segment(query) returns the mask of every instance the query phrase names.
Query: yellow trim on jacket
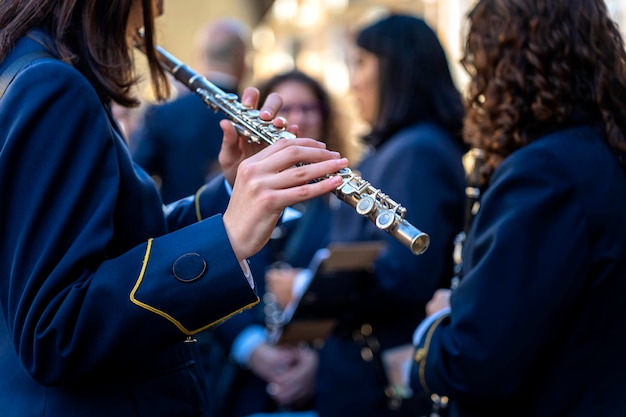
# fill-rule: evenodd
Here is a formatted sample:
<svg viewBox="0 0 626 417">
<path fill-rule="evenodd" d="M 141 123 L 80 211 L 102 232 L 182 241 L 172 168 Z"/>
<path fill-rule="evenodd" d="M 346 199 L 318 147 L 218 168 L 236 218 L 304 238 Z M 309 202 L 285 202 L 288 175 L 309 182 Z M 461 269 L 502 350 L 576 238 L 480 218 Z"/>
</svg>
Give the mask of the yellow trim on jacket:
<svg viewBox="0 0 626 417">
<path fill-rule="evenodd" d="M 425 370 L 426 360 L 431 340 L 435 330 L 439 325 L 449 314 L 444 314 L 432 323 L 426 335 L 424 346 L 416 351 L 414 355 L 414 361 L 419 363 L 419 375 L 420 383 L 427 393 L 432 393 L 425 380 Z"/>
<path fill-rule="evenodd" d="M 182 323 L 167 313 L 138 300 L 135 296 L 143 280 L 147 266 L 151 251 L 153 239 L 149 239 L 147 243 L 146 253 L 143 262 L 141 271 L 136 283 L 133 288 L 130 294 L 130 299 L 132 303 L 163 317 L 172 323 L 184 334 L 190 336 L 205 330 L 213 326 L 226 320 L 234 315 L 239 313 L 255 305 L 259 302 L 257 296 L 257 301 L 246 306 L 216 321 L 198 329 L 190 330 L 183 326 Z"/>
</svg>

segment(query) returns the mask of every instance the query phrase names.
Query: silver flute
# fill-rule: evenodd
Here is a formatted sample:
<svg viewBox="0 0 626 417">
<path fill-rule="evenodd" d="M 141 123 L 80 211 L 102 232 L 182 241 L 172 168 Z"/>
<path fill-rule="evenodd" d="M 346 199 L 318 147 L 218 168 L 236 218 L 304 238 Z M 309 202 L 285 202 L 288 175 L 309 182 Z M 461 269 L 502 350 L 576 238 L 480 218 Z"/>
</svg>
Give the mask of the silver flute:
<svg viewBox="0 0 626 417">
<path fill-rule="evenodd" d="M 234 125 L 239 134 L 258 144 L 264 142 L 271 145 L 281 138 L 291 139 L 296 136 L 285 129 L 274 126 L 271 121 L 262 120 L 259 116 L 259 110 L 247 107 L 240 103 L 239 98 L 236 94 L 225 92 L 186 65 L 157 44 L 155 48 L 161 66 L 176 79 L 200 97 L 208 107 L 225 115 Z M 371 220 L 378 227 L 406 246 L 416 255 L 424 253 L 430 244 L 429 236 L 412 225 L 405 219 L 406 209 L 381 191 L 354 173 L 348 167 L 337 172 L 318 179 L 317 182 L 338 174 L 344 181 L 333 192 L 338 198 L 353 207 L 357 213 Z M 138 49 L 143 50 L 144 44 L 139 44 Z"/>
</svg>

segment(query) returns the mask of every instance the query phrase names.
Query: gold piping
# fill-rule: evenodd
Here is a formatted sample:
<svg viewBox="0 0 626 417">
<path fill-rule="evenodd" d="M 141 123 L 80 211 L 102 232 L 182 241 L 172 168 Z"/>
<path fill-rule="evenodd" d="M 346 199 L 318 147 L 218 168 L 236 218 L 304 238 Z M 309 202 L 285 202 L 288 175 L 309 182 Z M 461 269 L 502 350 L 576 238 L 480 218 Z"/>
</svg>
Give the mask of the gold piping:
<svg viewBox="0 0 626 417">
<path fill-rule="evenodd" d="M 204 184 L 203 186 L 198 189 L 194 197 L 195 197 L 194 205 L 195 207 L 196 217 L 198 222 L 202 220 L 202 216 L 200 208 L 200 195 L 205 188 L 206 188 L 207 184 Z"/>
<path fill-rule="evenodd" d="M 419 374 L 420 382 L 424 389 L 428 392 L 432 392 L 426 383 L 425 378 L 425 370 L 426 360 L 428 353 L 430 342 L 435 330 L 444 318 L 448 317 L 448 315 L 444 315 L 433 322 L 428 330 L 423 348 L 417 350 L 413 359 L 420 364 Z"/>
<path fill-rule="evenodd" d="M 130 294 L 130 299 L 132 303 L 163 317 L 172 323 L 182 332 L 186 335 L 190 336 L 207 329 L 229 318 L 234 315 L 259 303 L 259 298 L 257 297 L 256 301 L 247 305 L 228 315 L 214 322 L 195 330 L 190 330 L 186 328 L 177 320 L 170 315 L 161 310 L 155 308 L 136 299 L 135 295 L 139 288 L 143 280 L 150 255 L 153 239 L 149 239 L 147 243 L 146 253 L 143 262 L 141 271 L 136 283 L 133 288 Z"/>
</svg>

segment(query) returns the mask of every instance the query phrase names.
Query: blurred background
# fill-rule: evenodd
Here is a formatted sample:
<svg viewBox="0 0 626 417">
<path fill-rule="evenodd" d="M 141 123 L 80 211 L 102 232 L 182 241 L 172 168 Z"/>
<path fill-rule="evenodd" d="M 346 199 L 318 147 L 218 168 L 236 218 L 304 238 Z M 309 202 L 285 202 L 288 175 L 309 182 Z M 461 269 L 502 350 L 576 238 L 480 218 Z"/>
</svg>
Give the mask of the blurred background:
<svg viewBox="0 0 626 417">
<path fill-rule="evenodd" d="M 339 117 L 343 119 L 349 136 L 356 139 L 366 127 L 357 114 L 358 110 L 349 93 L 348 68 L 348 55 L 351 36 L 356 29 L 388 12 L 402 12 L 414 14 L 424 18 L 437 33 L 445 49 L 452 67 L 451 71 L 460 90 L 464 92 L 467 77 L 459 62 L 462 55 L 466 26 L 466 16 L 477 0 L 175 0 L 164 0 L 164 14 L 157 19 L 157 38 L 160 45 L 193 69 L 194 38 L 198 29 L 211 20 L 227 17 L 238 19 L 249 27 L 248 39 L 247 70 L 242 86 L 255 86 L 275 74 L 292 69 L 302 70 L 320 81 L 331 95 Z M 155 102 L 151 92 L 144 83 L 139 93 L 144 105 L 134 109 L 121 109 L 119 115 L 130 132 L 139 122 L 145 109 Z M 622 0 L 605 0 L 610 11 L 626 36 L 626 2 Z M 175 99 L 185 88 L 177 82 L 170 99 Z"/>
<path fill-rule="evenodd" d="M 340 94 L 348 90 L 346 59 L 346 48 L 351 31 L 388 10 L 409 12 L 423 17 L 437 30 L 449 53 L 452 61 L 457 62 L 461 47 L 462 33 L 461 23 L 464 15 L 475 0 L 232 0 L 227 1 L 181 0 L 165 2 L 165 13 L 160 19 L 160 43 L 183 61 L 189 62 L 195 29 L 204 22 L 218 17 L 229 16 L 240 19 L 250 26 L 252 47 L 249 58 L 251 83 L 280 71 L 296 67 L 318 77 L 333 92 Z M 454 73 L 462 78 L 460 69 Z"/>
<path fill-rule="evenodd" d="M 348 93 L 346 56 L 350 33 L 357 27 L 388 11 L 404 11 L 422 16 L 436 30 L 446 49 L 450 60 L 456 66 L 452 69 L 460 89 L 465 82 L 465 74 L 458 63 L 463 45 L 465 17 L 475 0 L 179 0 L 165 2 L 165 14 L 159 18 L 159 40 L 162 46 L 185 62 L 190 63 L 192 48 L 192 41 L 195 30 L 205 22 L 219 17 L 230 16 L 241 20 L 251 27 L 251 49 L 248 57 L 249 71 L 247 86 L 278 72 L 296 67 L 316 76 L 334 93 L 340 95 Z M 622 0 L 606 0 L 608 6 L 622 29 L 626 28 L 626 3 Z"/>
</svg>

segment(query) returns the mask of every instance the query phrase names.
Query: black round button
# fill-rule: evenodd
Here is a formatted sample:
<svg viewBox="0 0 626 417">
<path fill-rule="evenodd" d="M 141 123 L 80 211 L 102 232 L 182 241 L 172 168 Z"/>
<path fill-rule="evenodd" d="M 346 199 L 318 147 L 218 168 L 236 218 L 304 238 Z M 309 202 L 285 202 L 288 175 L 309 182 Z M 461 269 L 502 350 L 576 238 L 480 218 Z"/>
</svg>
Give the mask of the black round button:
<svg viewBox="0 0 626 417">
<path fill-rule="evenodd" d="M 174 275 L 176 279 L 182 282 L 192 282 L 202 277 L 205 273 L 207 269 L 207 265 L 206 260 L 196 253 L 189 253 L 179 257 L 174 263 L 172 269 Z"/>
</svg>

